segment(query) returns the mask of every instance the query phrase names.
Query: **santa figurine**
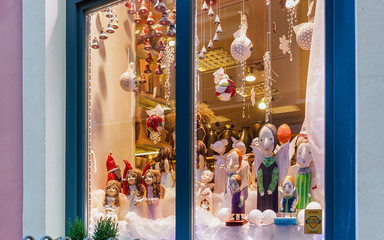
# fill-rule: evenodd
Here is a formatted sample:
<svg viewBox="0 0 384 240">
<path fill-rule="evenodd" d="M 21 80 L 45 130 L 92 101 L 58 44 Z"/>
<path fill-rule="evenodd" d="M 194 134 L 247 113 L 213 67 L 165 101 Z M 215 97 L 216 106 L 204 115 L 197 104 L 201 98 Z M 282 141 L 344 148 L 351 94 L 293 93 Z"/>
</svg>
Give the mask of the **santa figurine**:
<svg viewBox="0 0 384 240">
<path fill-rule="evenodd" d="M 109 154 L 106 162 L 106 166 L 108 175 L 107 174 L 108 181 L 112 180 L 121 181 L 121 172 L 119 166 L 117 165 L 116 164 L 112 156 L 112 152 L 109 153 L 111 154 Z"/>
</svg>

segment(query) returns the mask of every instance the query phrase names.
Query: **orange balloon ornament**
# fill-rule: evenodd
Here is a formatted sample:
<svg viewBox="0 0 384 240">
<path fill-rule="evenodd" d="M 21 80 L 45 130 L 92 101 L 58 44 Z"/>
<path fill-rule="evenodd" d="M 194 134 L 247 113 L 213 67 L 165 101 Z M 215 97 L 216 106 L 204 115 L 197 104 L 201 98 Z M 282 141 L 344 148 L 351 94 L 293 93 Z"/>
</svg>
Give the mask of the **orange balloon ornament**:
<svg viewBox="0 0 384 240">
<path fill-rule="evenodd" d="M 280 125 L 277 132 L 277 136 L 280 143 L 283 144 L 287 143 L 291 138 L 291 131 L 290 127 L 286 124 L 281 124 L 283 125 Z"/>
</svg>

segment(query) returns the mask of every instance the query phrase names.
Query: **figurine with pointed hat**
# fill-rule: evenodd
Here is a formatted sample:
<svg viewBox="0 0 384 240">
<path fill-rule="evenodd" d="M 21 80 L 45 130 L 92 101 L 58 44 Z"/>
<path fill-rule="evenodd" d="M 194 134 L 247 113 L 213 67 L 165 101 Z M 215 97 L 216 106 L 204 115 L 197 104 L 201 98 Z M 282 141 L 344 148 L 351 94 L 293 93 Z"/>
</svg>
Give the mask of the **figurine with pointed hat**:
<svg viewBox="0 0 384 240">
<path fill-rule="evenodd" d="M 144 186 L 142 183 L 142 172 L 138 169 L 133 169 L 131 165 L 127 160 L 123 160 L 125 164 L 125 167 L 123 175 L 123 193 L 127 196 L 129 203 L 129 210 L 130 212 L 134 212 L 138 215 L 142 217 L 144 217 L 144 206 L 140 203 L 142 203 L 145 196 L 146 191 Z"/>
</svg>

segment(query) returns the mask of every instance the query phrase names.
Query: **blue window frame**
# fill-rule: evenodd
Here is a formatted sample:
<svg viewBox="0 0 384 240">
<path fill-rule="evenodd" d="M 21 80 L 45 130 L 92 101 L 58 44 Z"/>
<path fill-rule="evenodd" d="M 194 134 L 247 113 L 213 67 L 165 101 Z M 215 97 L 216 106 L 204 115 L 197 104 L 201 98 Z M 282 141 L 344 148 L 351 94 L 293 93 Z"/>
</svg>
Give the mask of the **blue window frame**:
<svg viewBox="0 0 384 240">
<path fill-rule="evenodd" d="M 355 11 L 354 4 L 347 0 L 325 0 L 326 6 L 326 131 L 325 197 L 326 201 L 326 239 L 354 239 L 356 226 L 355 221 L 355 110 Z M 84 114 L 85 110 L 85 83 L 84 79 L 85 61 L 84 55 L 85 49 L 85 10 L 110 2 L 112 0 L 67 0 L 67 48 L 66 127 L 66 218 L 85 217 L 86 196 L 85 189 L 86 164 L 85 157 L 85 138 L 86 134 Z M 179 1 L 177 5 L 178 11 L 177 19 L 178 27 L 183 30 L 178 33 L 177 44 L 177 79 L 181 79 L 176 83 L 176 107 L 178 112 L 176 120 L 177 144 L 177 155 L 179 159 L 183 159 L 183 166 L 178 168 L 178 174 L 176 188 L 177 195 L 176 202 L 176 239 L 192 239 L 193 220 L 193 205 L 192 201 L 193 191 L 193 113 L 194 109 L 193 82 L 193 67 L 194 47 L 193 38 L 194 12 L 193 1 Z"/>
</svg>

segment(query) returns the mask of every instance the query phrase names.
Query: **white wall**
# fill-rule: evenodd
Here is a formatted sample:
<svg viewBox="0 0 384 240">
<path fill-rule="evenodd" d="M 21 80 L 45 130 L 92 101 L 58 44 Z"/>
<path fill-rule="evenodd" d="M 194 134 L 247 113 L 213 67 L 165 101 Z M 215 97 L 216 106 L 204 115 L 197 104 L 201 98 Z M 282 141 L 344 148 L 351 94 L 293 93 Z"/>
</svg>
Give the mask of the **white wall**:
<svg viewBox="0 0 384 240">
<path fill-rule="evenodd" d="M 380 0 L 356 0 L 356 18 L 357 60 L 357 164 L 357 168 L 358 234 L 359 239 L 367 239 L 372 240 L 379 239 L 383 239 L 384 233 L 383 205 L 384 193 L 383 188 L 384 184 L 383 159 L 383 142 L 384 130 L 383 126 L 384 118 L 384 96 L 383 92 L 384 88 L 384 35 L 382 32 L 384 28 L 384 1 Z"/>
<path fill-rule="evenodd" d="M 56 237 L 64 235 L 65 225 L 65 101 L 65 13 L 66 0 L 23 0 L 23 7 L 23 235 L 31 234 L 37 239 L 46 234 Z"/>
</svg>

